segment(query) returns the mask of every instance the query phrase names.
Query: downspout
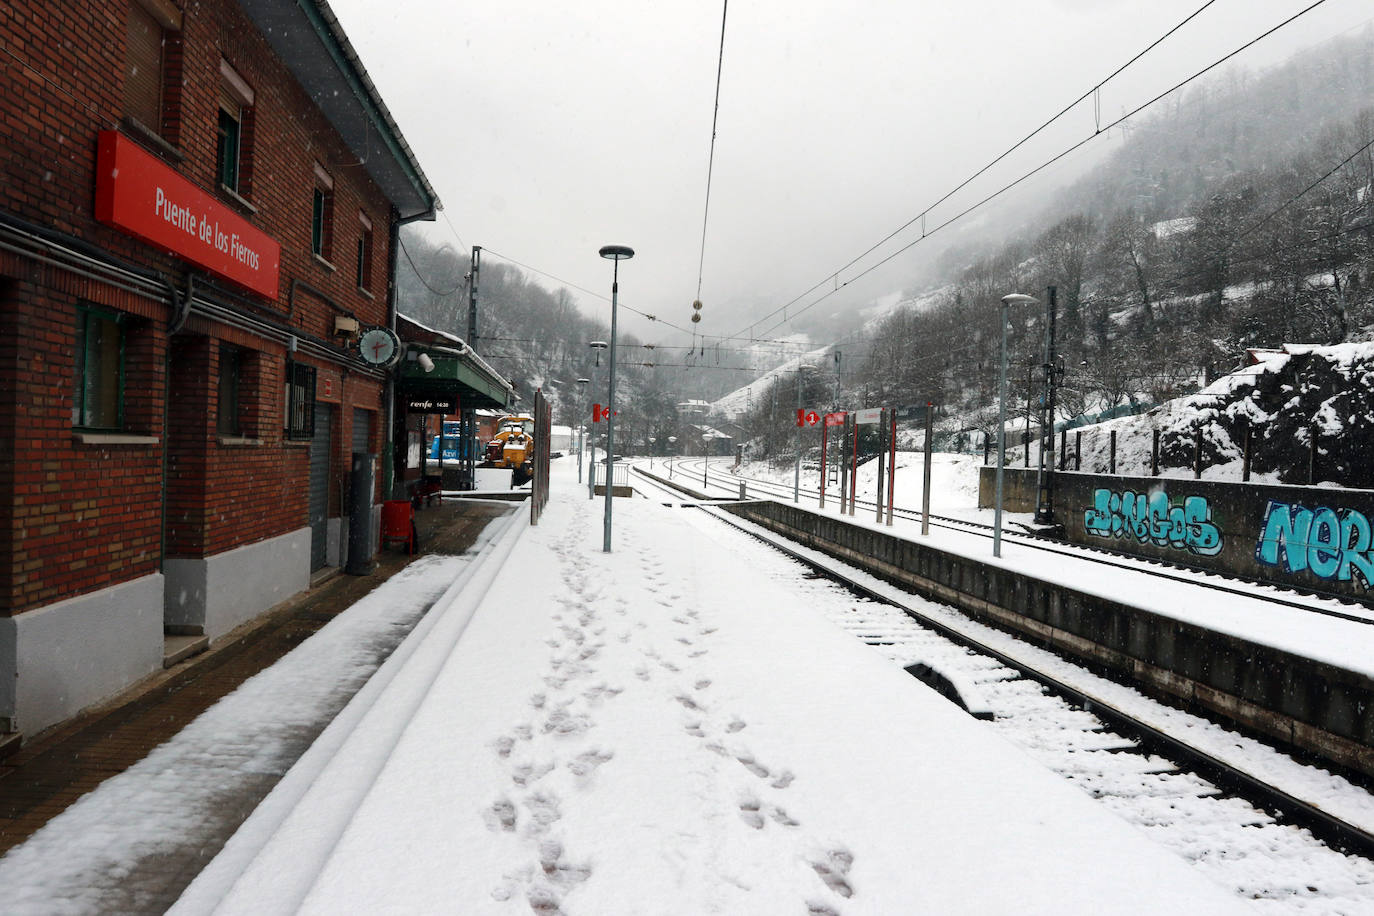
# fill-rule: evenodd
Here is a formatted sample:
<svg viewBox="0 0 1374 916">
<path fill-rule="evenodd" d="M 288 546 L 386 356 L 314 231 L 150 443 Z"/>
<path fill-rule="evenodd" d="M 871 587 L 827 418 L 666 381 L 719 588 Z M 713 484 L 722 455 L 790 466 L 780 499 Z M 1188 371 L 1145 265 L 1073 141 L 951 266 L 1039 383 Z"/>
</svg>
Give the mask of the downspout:
<svg viewBox="0 0 1374 916">
<path fill-rule="evenodd" d="M 433 221 L 437 215 L 437 209 L 432 205 L 427 210 L 408 217 L 401 217 L 393 206 L 389 232 L 388 270 L 387 327 L 395 332 L 396 326 L 398 287 L 397 271 L 400 228 L 405 224 L 422 220 Z M 384 499 L 389 499 L 393 496 L 394 478 L 394 440 L 395 374 L 394 370 L 387 372 L 384 391 L 383 418 L 384 437 L 381 474 Z"/>
</svg>

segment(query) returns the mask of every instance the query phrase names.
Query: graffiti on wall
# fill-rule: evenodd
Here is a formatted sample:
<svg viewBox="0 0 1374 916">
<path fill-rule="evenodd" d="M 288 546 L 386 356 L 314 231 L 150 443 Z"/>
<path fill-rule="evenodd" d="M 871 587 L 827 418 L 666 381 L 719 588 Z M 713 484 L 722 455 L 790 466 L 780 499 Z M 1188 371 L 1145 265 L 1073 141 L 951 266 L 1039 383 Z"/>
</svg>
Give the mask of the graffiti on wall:
<svg viewBox="0 0 1374 916">
<path fill-rule="evenodd" d="M 1094 491 L 1094 506 L 1084 512 L 1084 525 L 1090 535 L 1107 538 L 1133 538 L 1140 542 L 1168 548 L 1184 550 L 1199 556 L 1215 556 L 1222 548 L 1222 532 L 1211 520 L 1211 509 L 1206 497 L 1187 496 L 1180 505 L 1172 505 L 1167 492 L 1161 489 L 1152 493 L 1118 492 L 1100 487 Z"/>
<path fill-rule="evenodd" d="M 1293 573 L 1306 570 L 1323 579 L 1349 582 L 1357 572 L 1367 589 L 1374 581 L 1374 559 L 1371 555 L 1372 528 L 1370 520 L 1362 513 L 1353 509 L 1314 508 L 1270 500 L 1267 506 L 1255 555 L 1257 562 Z"/>
</svg>

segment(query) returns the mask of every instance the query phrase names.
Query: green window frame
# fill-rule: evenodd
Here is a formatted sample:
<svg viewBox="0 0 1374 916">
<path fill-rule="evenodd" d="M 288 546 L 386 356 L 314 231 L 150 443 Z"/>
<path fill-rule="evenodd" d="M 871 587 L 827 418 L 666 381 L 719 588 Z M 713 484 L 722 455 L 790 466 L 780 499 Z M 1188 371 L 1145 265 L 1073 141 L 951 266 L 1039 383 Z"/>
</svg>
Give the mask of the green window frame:
<svg viewBox="0 0 1374 916">
<path fill-rule="evenodd" d="M 77 310 L 72 426 L 77 429 L 110 431 L 124 429 L 125 349 L 125 318 L 119 313 L 94 307 L 80 306 Z"/>
<path fill-rule="evenodd" d="M 219 109 L 216 155 L 217 167 L 217 178 L 220 184 L 234 192 L 238 192 L 241 148 L 241 118 L 221 105 Z"/>
<path fill-rule="evenodd" d="M 332 237 L 333 195 L 331 191 L 317 185 L 313 190 L 311 235 L 312 253 L 326 261 L 331 260 Z"/>
</svg>

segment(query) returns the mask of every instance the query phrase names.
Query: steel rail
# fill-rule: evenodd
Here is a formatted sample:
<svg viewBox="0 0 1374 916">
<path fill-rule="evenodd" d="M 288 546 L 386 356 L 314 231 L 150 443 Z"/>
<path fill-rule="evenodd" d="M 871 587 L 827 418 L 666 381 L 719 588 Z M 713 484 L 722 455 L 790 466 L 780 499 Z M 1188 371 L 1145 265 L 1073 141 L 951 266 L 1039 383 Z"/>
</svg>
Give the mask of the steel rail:
<svg viewBox="0 0 1374 916">
<path fill-rule="evenodd" d="M 1318 606 L 1280 596 L 1259 595 L 1252 589 L 1230 586 L 1227 582 L 1239 582 L 1279 591 L 1349 604 L 1359 604 L 1348 596 L 1306 587 L 1288 586 L 1280 583 L 1249 580 L 1196 566 L 1157 558 L 1139 558 L 1119 559 L 1121 555 L 1106 548 L 1087 545 L 1066 545 L 1047 536 L 1029 532 L 1008 531 L 1004 529 L 1003 537 L 1025 546 L 1058 555 L 1076 558 L 1108 567 L 1139 572 L 1176 582 L 1193 585 L 1224 593 L 1247 597 L 1258 597 L 1266 601 L 1295 609 L 1374 626 L 1374 618 Z M 991 538 L 992 526 L 984 523 L 936 515 L 931 513 L 931 524 L 950 530 L 963 530 L 980 537 Z M 770 495 L 791 496 L 791 488 L 763 479 L 731 475 L 727 479 L 741 480 L 775 490 Z M 895 514 L 905 519 L 920 520 L 922 513 L 917 510 L 895 508 Z M 876 502 L 860 499 L 856 504 L 872 509 L 876 507 Z M 1178 570 L 1193 575 L 1174 575 L 1169 569 Z M 817 495 L 819 491 L 802 489 L 803 494 Z M 1208 581 L 1198 577 L 1202 576 L 1221 581 Z M 718 471 L 710 476 L 721 477 Z"/>
<path fill-rule="evenodd" d="M 1335 850 L 1374 859 L 1374 835 L 1369 832 L 1279 788 L 1118 708 L 1111 702 L 1065 682 L 934 618 L 894 601 L 842 571 L 794 549 L 786 539 L 749 526 L 723 512 L 704 507 L 712 517 L 743 532 L 869 600 L 899 609 L 911 618 L 957 644 L 999 662 L 1107 722 L 1110 726 L 1139 741 L 1143 748 L 1187 766 L 1224 789 L 1268 809 L 1280 812 L 1288 823 L 1305 828 Z M 654 483 L 667 488 L 668 482 L 649 477 Z M 673 485 L 673 490 L 688 491 L 685 487 Z"/>
</svg>

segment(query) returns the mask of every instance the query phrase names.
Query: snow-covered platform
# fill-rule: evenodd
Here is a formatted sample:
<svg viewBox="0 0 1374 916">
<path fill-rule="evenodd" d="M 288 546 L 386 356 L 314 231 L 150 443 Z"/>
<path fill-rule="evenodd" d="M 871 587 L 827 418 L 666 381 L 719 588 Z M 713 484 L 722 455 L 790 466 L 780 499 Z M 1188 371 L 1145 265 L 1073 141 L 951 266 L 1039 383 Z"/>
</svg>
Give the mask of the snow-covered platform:
<svg viewBox="0 0 1374 916">
<path fill-rule="evenodd" d="M 450 590 L 189 888 L 174 913 L 563 913 L 567 914 L 1218 913 L 1241 912 L 1232 897 L 959 709 L 815 613 L 781 561 L 774 569 L 718 546 L 699 511 L 640 500 L 615 501 L 613 553 L 602 553 L 602 500 L 589 501 L 566 464 L 554 463 L 552 500 L 535 529 L 517 512 L 461 586 Z"/>
</svg>

